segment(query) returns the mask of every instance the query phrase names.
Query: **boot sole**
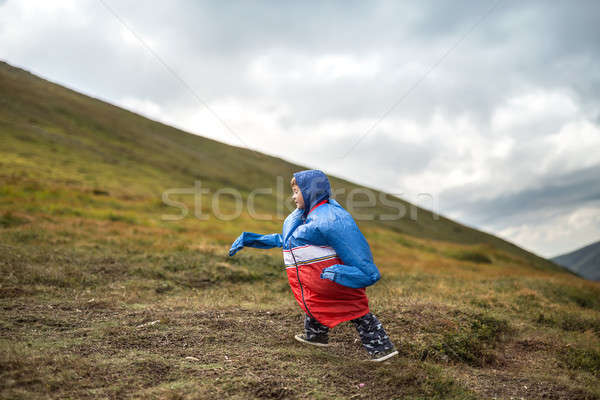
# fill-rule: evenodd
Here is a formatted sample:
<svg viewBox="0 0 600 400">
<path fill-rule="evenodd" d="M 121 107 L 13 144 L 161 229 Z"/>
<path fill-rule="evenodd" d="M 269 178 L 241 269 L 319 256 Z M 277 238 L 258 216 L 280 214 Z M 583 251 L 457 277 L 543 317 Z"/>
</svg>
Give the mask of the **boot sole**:
<svg viewBox="0 0 600 400">
<path fill-rule="evenodd" d="M 330 347 L 330 344 L 326 343 L 328 344 L 314 342 L 308 341 L 302 338 L 301 338 L 299 334 L 298 334 L 293 337 L 297 340 L 297 341 L 315 346 L 322 347 Z"/>
<path fill-rule="evenodd" d="M 381 362 L 386 360 L 398 354 L 398 353 L 397 349 L 396 351 L 381 357 L 380 358 L 372 359 L 367 360 L 367 361 L 374 362 Z"/>
</svg>

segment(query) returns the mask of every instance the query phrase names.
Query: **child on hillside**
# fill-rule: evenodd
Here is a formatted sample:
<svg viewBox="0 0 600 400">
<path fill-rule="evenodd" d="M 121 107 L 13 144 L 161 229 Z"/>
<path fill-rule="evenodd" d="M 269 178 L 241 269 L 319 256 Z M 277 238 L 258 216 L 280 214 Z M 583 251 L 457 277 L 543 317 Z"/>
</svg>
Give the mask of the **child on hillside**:
<svg viewBox="0 0 600 400">
<path fill-rule="evenodd" d="M 328 330 L 340 323 L 349 320 L 353 322 L 371 361 L 383 361 L 398 354 L 379 320 L 369 310 L 365 288 L 380 279 L 380 274 L 373 260 L 369 245 L 350 214 L 334 199 L 330 198 L 331 190 L 327 176 L 321 170 L 307 170 L 294 173 L 291 182 L 293 197 L 297 207 L 284 221 L 282 234 L 277 233 L 264 235 L 244 231 L 233 243 L 229 252 L 230 257 L 244 247 L 265 248 L 282 247 L 288 280 L 297 301 L 305 313 L 304 333 L 295 335 L 295 339 L 303 343 L 319 346 L 328 346 Z"/>
</svg>

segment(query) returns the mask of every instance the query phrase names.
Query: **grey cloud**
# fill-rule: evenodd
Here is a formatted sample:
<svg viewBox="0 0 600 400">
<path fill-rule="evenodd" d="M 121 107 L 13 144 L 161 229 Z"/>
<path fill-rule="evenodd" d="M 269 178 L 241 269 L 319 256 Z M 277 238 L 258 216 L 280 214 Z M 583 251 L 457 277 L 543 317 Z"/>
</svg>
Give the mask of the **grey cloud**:
<svg viewBox="0 0 600 400">
<path fill-rule="evenodd" d="M 516 218 L 524 220 L 527 215 L 534 215 L 542 210 L 560 213 L 568 209 L 572 210 L 586 203 L 600 201 L 600 164 L 566 173 L 552 174 L 543 178 L 536 187 L 529 188 L 515 193 L 509 193 L 489 199 L 471 200 L 470 195 L 475 191 L 473 187 L 469 190 L 453 189 L 442 194 L 441 202 L 449 201 L 454 203 L 453 209 L 461 210 L 464 220 L 477 226 L 486 225 L 493 225 L 497 228 L 503 228 L 508 226 L 507 221 L 514 222 Z"/>
<path fill-rule="evenodd" d="M 360 2 L 344 3 L 315 3 L 311 5 L 284 2 L 275 7 L 271 3 L 259 2 L 250 7 L 245 3 L 181 2 L 142 8 L 135 1 L 112 5 L 144 38 L 157 43 L 156 49 L 205 100 L 210 101 L 229 96 L 240 96 L 248 99 L 270 96 L 293 108 L 299 125 L 323 118 L 376 118 L 400 97 L 490 6 L 479 2 L 440 3 L 428 1 L 423 5 L 380 2 L 375 5 Z M 600 76 L 589 74 L 590 60 L 597 61 L 597 29 L 589 19 L 598 7 L 594 1 L 573 7 L 566 3 L 550 6 L 546 3 L 520 4 L 506 0 L 481 24 L 415 92 L 394 111 L 396 117 L 427 118 L 435 107 L 454 114 L 467 113 L 483 123 L 495 105 L 522 89 L 524 84 L 566 87 L 576 92 L 582 102 L 587 102 L 600 82 Z M 256 57 L 272 51 L 290 52 L 311 58 L 330 53 L 349 53 L 361 58 L 376 52 L 381 53 L 383 69 L 376 77 L 344 79 L 326 83 L 308 80 L 271 89 L 248 80 L 245 70 Z M 109 91 L 125 91 L 178 107 L 181 103 L 190 102 L 189 95 L 141 49 L 114 46 L 113 53 L 87 32 L 78 32 L 84 41 L 98 47 L 99 64 L 91 53 L 83 71 L 93 71 L 101 64 L 113 81 L 102 79 L 103 73 L 96 73 L 88 78 L 98 78 L 97 86 Z M 104 25 L 107 30 L 119 29 L 118 23 L 102 10 L 97 10 L 93 24 Z M 89 54 L 82 45 L 69 50 L 73 54 Z M 402 66 L 416 64 L 413 73 L 400 73 Z M 52 42 L 57 46 L 62 41 L 58 38 Z M 69 73 L 78 74 L 72 65 Z M 70 33 L 58 32 L 63 38 Z"/>
<path fill-rule="evenodd" d="M 341 157 L 350 150 L 357 153 L 358 160 L 354 158 L 342 159 L 339 162 L 345 162 L 348 166 L 352 165 L 359 171 L 368 169 L 372 171 L 371 184 L 376 186 L 383 187 L 394 181 L 399 175 L 416 173 L 424 171 L 442 148 L 435 140 L 428 140 L 423 143 L 413 143 L 397 139 L 380 131 L 366 138 L 354 148 L 351 146 L 355 143 L 343 138 L 335 141 L 328 141 L 325 147 L 330 157 Z M 339 158 L 333 158 L 337 163 Z M 323 153 L 323 158 L 327 155 Z"/>
</svg>

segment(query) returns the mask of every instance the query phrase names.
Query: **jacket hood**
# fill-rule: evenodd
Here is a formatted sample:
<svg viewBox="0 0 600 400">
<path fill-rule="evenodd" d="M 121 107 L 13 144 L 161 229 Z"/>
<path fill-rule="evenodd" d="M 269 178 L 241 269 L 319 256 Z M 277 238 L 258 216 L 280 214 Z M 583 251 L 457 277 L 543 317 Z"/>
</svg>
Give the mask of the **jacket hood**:
<svg viewBox="0 0 600 400">
<path fill-rule="evenodd" d="M 331 192 L 330 183 L 326 175 L 321 170 L 304 170 L 293 174 L 296 180 L 296 182 L 302 194 L 304 201 L 303 217 L 305 220 L 309 212 L 315 205 L 325 199 L 329 199 Z"/>
</svg>

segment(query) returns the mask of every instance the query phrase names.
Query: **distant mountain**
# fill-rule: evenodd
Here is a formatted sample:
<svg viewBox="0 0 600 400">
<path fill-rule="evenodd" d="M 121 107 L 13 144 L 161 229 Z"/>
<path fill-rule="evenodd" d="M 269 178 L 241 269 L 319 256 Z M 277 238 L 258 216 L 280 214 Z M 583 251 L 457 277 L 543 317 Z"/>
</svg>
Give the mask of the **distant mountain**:
<svg viewBox="0 0 600 400">
<path fill-rule="evenodd" d="M 568 268 L 586 279 L 600 281 L 600 241 L 574 251 L 552 258 L 551 261 Z"/>
</svg>

